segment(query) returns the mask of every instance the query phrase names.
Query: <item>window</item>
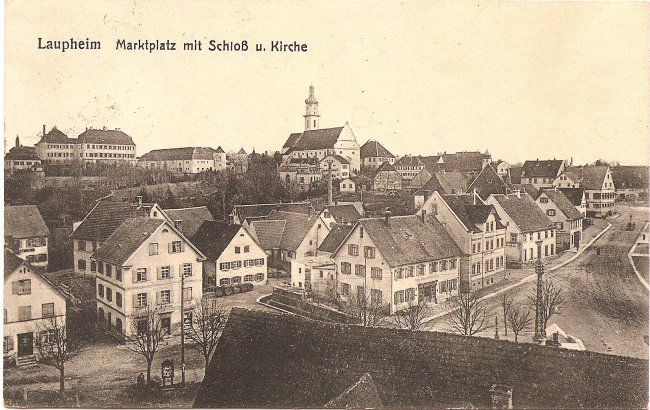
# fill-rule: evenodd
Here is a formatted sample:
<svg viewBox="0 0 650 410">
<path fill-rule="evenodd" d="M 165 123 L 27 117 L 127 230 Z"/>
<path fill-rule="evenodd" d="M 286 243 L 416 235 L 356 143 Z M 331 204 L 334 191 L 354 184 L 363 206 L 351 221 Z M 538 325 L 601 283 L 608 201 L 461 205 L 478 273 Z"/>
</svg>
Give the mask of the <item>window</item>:
<svg viewBox="0 0 650 410">
<path fill-rule="evenodd" d="M 237 285 L 241 283 L 241 276 L 237 276 L 232 278 L 232 283 L 233 285 Z"/>
<path fill-rule="evenodd" d="M 541 232 L 537 232 L 537 238 L 538 240 L 541 239 Z M 531 239 L 532 241 L 532 238 Z"/>
<path fill-rule="evenodd" d="M 182 265 L 183 272 L 183 276 L 186 277 L 192 276 L 192 264 L 190 263 L 186 263 Z"/>
<path fill-rule="evenodd" d="M 147 281 L 147 269 L 145 268 L 138 268 L 136 271 L 136 282 L 142 282 Z"/>
<path fill-rule="evenodd" d="M 106 299 L 110 302 L 112 302 L 112 294 L 113 296 L 112 289 L 107 287 L 106 287 Z"/>
<path fill-rule="evenodd" d="M 547 197 L 541 197 L 540 199 L 540 203 L 547 204 L 549 200 Z"/>
<path fill-rule="evenodd" d="M 405 291 L 401 290 L 394 293 L 394 304 L 399 304 L 404 303 L 404 292 Z"/>
<path fill-rule="evenodd" d="M 164 290 L 160 291 L 160 304 L 167 304 L 171 303 L 171 290 Z"/>
<path fill-rule="evenodd" d="M 97 263 L 95 261 L 91 261 L 90 265 L 91 269 L 91 272 L 96 272 L 97 270 Z"/>
<path fill-rule="evenodd" d="M 414 277 L 415 273 L 413 272 L 415 271 L 414 266 L 409 266 L 407 267 L 406 268 L 406 275 L 404 275 L 408 278 L 409 277 Z"/>
<path fill-rule="evenodd" d="M 360 238 L 363 238 L 364 236 L 364 228 L 362 227 L 360 227 Z"/>
<path fill-rule="evenodd" d="M 104 286 L 102 284 L 98 284 L 98 295 L 103 298 L 104 296 Z"/>
<path fill-rule="evenodd" d="M 366 267 L 363 265 L 355 264 L 355 274 L 358 276 L 365 276 L 366 272 Z"/>
<path fill-rule="evenodd" d="M 229 286 L 230 284 L 230 278 L 222 278 L 220 281 L 220 286 Z"/>
<path fill-rule="evenodd" d="M 341 273 L 346 274 L 351 274 L 351 264 L 347 262 L 341 262 Z"/>
<path fill-rule="evenodd" d="M 86 260 L 82 259 L 79 259 L 78 262 L 78 269 L 81 270 L 86 270 Z"/>
<path fill-rule="evenodd" d="M 433 273 L 438 271 L 438 262 L 431 262 L 429 265 L 430 273 Z"/>
<path fill-rule="evenodd" d="M 142 307 L 147 306 L 147 293 L 138 293 L 136 296 L 136 306 L 138 307 Z"/>
<path fill-rule="evenodd" d="M 31 305 L 27 306 L 20 306 L 18 309 L 18 320 L 21 321 L 31 320 L 32 319 L 31 310 Z"/>
<path fill-rule="evenodd" d="M 351 290 L 351 286 L 350 285 L 346 283 L 342 283 L 341 286 L 341 292 L 342 296 L 349 297 L 350 295 Z"/>
<path fill-rule="evenodd" d="M 256 264 L 256 266 L 264 266 L 265 263 L 264 258 L 260 258 L 255 260 Z"/>
<path fill-rule="evenodd" d="M 102 274 L 104 273 L 104 266 L 103 262 L 99 261 L 101 262 L 98 262 L 97 266 L 98 268 L 98 272 Z"/>
<path fill-rule="evenodd" d="M 257 273 L 255 276 L 255 280 L 258 281 L 263 281 L 264 279 L 264 274 L 262 273 Z"/>
<path fill-rule="evenodd" d="M 150 243 L 149 246 L 149 254 L 150 256 L 159 254 L 159 248 L 158 243 Z"/>
<path fill-rule="evenodd" d="M 238 245 L 236 248 L 235 246 L 235 252 L 236 254 L 240 254 L 241 253 L 241 249 Z"/>
<path fill-rule="evenodd" d="M 450 262 L 450 269 L 456 269 L 457 261 L 456 259 L 452 259 L 448 262 Z"/>
<path fill-rule="evenodd" d="M 116 292 L 115 294 L 116 298 L 116 303 L 118 307 L 122 307 L 123 302 L 122 295 L 120 292 Z"/>
<path fill-rule="evenodd" d="M 364 246 L 364 254 L 365 258 L 372 259 L 376 258 L 375 257 L 375 248 L 371 246 Z"/>
<path fill-rule="evenodd" d="M 180 241 L 172 241 L 170 245 L 170 252 L 168 253 L 178 253 L 182 252 L 182 242 Z"/>
<path fill-rule="evenodd" d="M 230 263 L 232 264 L 231 265 L 232 269 L 238 269 L 242 267 L 242 262 L 240 261 L 234 261 Z"/>
<path fill-rule="evenodd" d="M 245 246 L 244 247 L 244 253 L 246 253 L 250 252 L 250 247 L 251 246 L 247 245 Z"/>
<path fill-rule="evenodd" d="M 24 279 L 12 283 L 12 293 L 16 295 L 30 295 L 32 292 L 32 283 L 31 279 Z"/>
<path fill-rule="evenodd" d="M 383 298 L 382 291 L 377 289 L 371 289 L 371 303 L 376 304 L 381 304 L 383 300 Z"/>
<path fill-rule="evenodd" d="M 112 266 L 108 264 L 106 264 L 106 274 L 108 277 L 112 277 Z"/>
<path fill-rule="evenodd" d="M 42 304 L 42 317 L 44 318 L 53 317 L 54 315 L 54 303 L 44 303 L 46 304 Z"/>
<path fill-rule="evenodd" d="M 253 280 L 253 275 L 251 274 L 247 275 L 245 275 L 244 278 L 244 282 L 252 282 Z"/>
<path fill-rule="evenodd" d="M 410 288 L 405 290 L 405 302 L 409 302 L 415 300 L 415 288 Z"/>
<path fill-rule="evenodd" d="M 447 270 L 447 262 L 448 261 L 444 260 L 440 262 L 440 270 L 443 271 Z"/>
<path fill-rule="evenodd" d="M 547 215 L 550 216 L 555 216 L 556 212 L 554 209 L 548 209 L 547 211 Z"/>
<path fill-rule="evenodd" d="M 77 249 L 81 251 L 86 251 L 86 241 L 84 240 L 78 240 L 77 245 Z"/>
<path fill-rule="evenodd" d="M 40 337 L 42 344 L 47 345 L 55 343 L 55 331 L 52 329 L 51 329 L 40 332 Z"/>
<path fill-rule="evenodd" d="M 373 267 L 371 269 L 371 278 L 376 279 L 382 279 L 382 270 L 381 268 Z"/>
<path fill-rule="evenodd" d="M 351 256 L 358 256 L 359 254 L 359 246 L 355 244 L 349 244 L 348 247 L 348 254 Z"/>
<path fill-rule="evenodd" d="M 244 267 L 247 268 L 245 267 L 250 267 L 254 266 L 254 262 L 256 261 L 253 260 L 244 260 Z"/>
<path fill-rule="evenodd" d="M 397 268 L 395 271 L 395 280 L 402 279 L 404 276 L 403 268 Z"/>
<path fill-rule="evenodd" d="M 3 352 L 6 353 L 12 350 L 13 350 L 13 337 L 11 336 L 5 336 L 3 340 Z"/>
<path fill-rule="evenodd" d="M 225 271 L 230 270 L 230 262 L 224 262 L 220 263 L 220 270 Z"/>
<path fill-rule="evenodd" d="M 517 234 L 515 233 L 511 233 L 510 236 L 510 242 L 517 242 Z"/>
</svg>

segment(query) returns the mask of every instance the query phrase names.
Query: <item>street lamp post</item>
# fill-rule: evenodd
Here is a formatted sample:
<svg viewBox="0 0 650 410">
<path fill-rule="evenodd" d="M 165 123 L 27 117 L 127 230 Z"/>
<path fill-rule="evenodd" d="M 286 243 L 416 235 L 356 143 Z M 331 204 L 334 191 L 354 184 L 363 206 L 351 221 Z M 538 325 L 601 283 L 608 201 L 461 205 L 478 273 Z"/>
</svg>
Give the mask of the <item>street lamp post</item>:
<svg viewBox="0 0 650 410">
<path fill-rule="evenodd" d="M 541 260 L 541 248 L 542 240 L 536 241 L 538 255 L 535 264 L 535 271 L 537 275 L 536 303 L 535 320 L 535 330 L 534 341 L 540 345 L 545 339 L 545 331 L 541 315 L 542 305 L 542 279 L 545 269 L 543 262 Z"/>
</svg>

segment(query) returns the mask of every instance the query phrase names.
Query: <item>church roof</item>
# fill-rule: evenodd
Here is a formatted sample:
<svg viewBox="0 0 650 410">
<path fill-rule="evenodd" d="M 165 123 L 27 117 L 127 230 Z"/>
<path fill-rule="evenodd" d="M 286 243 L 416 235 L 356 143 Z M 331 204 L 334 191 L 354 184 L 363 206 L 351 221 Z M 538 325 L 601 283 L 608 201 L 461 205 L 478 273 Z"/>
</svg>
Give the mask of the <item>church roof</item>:
<svg viewBox="0 0 650 410">
<path fill-rule="evenodd" d="M 308 130 L 305 131 L 300 134 L 294 133 L 289 136 L 283 147 L 290 147 L 296 150 L 308 150 L 331 149 L 337 141 L 344 127 Z"/>
</svg>

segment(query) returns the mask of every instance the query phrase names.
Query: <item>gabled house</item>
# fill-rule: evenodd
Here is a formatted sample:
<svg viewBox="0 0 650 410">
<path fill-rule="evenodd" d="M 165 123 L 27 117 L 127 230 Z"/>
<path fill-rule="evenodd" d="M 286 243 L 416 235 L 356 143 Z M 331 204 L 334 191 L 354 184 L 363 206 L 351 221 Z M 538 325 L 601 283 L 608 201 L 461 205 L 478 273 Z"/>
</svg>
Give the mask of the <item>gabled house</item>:
<svg viewBox="0 0 650 410">
<path fill-rule="evenodd" d="M 482 153 L 478 151 L 464 151 L 447 154 L 446 152 L 440 155 L 440 162 L 444 170 L 449 171 L 458 171 L 464 174 L 468 180 L 473 180 L 481 171 L 484 167 L 492 162 L 490 153 L 486 151 L 487 152 Z"/>
<path fill-rule="evenodd" d="M 492 164 L 500 178 L 505 181 L 507 181 L 511 165 L 505 161 L 501 160 L 497 160 L 497 161 L 492 163 Z"/>
<path fill-rule="evenodd" d="M 353 193 L 357 192 L 358 182 L 359 181 L 358 177 L 347 177 L 349 178 L 342 179 L 339 183 L 339 192 L 344 193 Z M 360 184 L 358 188 L 361 188 Z"/>
<path fill-rule="evenodd" d="M 391 153 L 380 143 L 374 140 L 368 140 L 360 149 L 361 168 L 366 169 L 373 170 L 377 168 L 386 161 L 394 165 L 395 160 L 395 156 Z"/>
<path fill-rule="evenodd" d="M 462 289 L 476 290 L 492 284 L 504 278 L 506 262 L 505 253 L 506 229 L 502 224 L 494 206 L 485 204 L 477 194 L 455 195 L 442 195 L 436 191 L 423 205 L 418 212 L 422 215 L 432 215 L 441 223 L 463 253 L 460 262 L 460 274 Z"/>
<path fill-rule="evenodd" d="M 95 264 L 91 264 L 91 256 L 122 223 L 131 218 L 144 216 L 159 219 L 166 219 L 167 217 L 162 209 L 156 203 L 142 203 L 142 197 L 138 196 L 135 203 L 114 201 L 109 198 L 99 200 L 82 221 L 73 224 L 73 231 L 70 236 L 73 241 L 73 256 L 75 272 L 90 275 L 96 275 Z"/>
<path fill-rule="evenodd" d="M 615 204 L 616 196 L 616 191 L 610 168 L 607 166 L 586 166 L 582 167 L 567 167 L 565 175 L 575 183 L 576 187 L 582 187 L 585 191 L 585 197 L 587 205 L 587 216 L 604 217 L 612 214 L 616 212 Z M 562 187 L 561 180 L 558 183 L 558 187 Z"/>
<path fill-rule="evenodd" d="M 214 221 L 212 214 L 206 206 L 201 206 L 197 207 L 193 207 L 169 209 L 164 209 L 163 212 L 167 219 L 175 225 L 187 238 L 191 238 L 198 230 L 205 221 Z"/>
<path fill-rule="evenodd" d="M 351 170 L 351 162 L 347 159 L 337 154 L 331 154 L 320 160 L 320 168 L 325 179 L 330 173 L 333 179 L 342 179 L 350 177 L 352 175 Z"/>
<path fill-rule="evenodd" d="M 414 193 L 414 206 L 416 209 L 421 207 L 428 198 L 436 191 L 442 194 L 461 194 L 466 192 L 467 188 L 467 182 L 463 173 L 459 171 L 450 171 L 448 172 L 443 170 L 433 173 L 426 183 Z M 426 167 L 420 174 L 427 173 Z"/>
<path fill-rule="evenodd" d="M 492 166 L 493 165 L 487 164 L 471 183 L 467 190 L 468 193 L 475 192 L 483 199 L 485 199 L 492 194 L 506 194 L 510 192 L 507 185 Z"/>
<path fill-rule="evenodd" d="M 364 297 L 374 304 L 387 306 L 391 314 L 407 307 L 412 303 L 440 303 L 450 296 L 457 294 L 459 283 L 459 263 L 462 253 L 440 222 L 430 216 L 400 216 L 392 217 L 388 214 L 383 218 L 366 218 L 358 220 L 350 232 L 331 256 L 338 268 L 337 291 L 342 301 L 351 302 Z"/>
<path fill-rule="evenodd" d="M 3 355 L 6 359 L 11 358 L 15 359 L 17 365 L 34 363 L 39 356 L 34 344 L 39 340 L 46 342 L 53 337 L 49 330 L 51 317 L 64 323 L 66 318 L 66 300 L 58 288 L 43 276 L 40 270 L 31 265 L 11 251 L 5 248 L 4 253 L 4 296 Z"/>
<path fill-rule="evenodd" d="M 170 148 L 153 150 L 141 156 L 138 160 L 137 165 L 144 168 L 151 169 L 159 169 L 172 171 L 177 173 L 190 174 L 214 170 L 222 170 L 226 169 L 226 155 L 220 147 L 216 150 L 210 147 L 183 147 L 181 148 Z"/>
<path fill-rule="evenodd" d="M 582 215 L 586 218 L 586 200 L 585 193 L 583 188 L 558 188 L 558 191 L 562 192 L 567 198 Z"/>
<path fill-rule="evenodd" d="M 530 263 L 536 260 L 539 255 L 542 259 L 554 256 L 556 252 L 556 225 L 528 194 L 517 192 L 508 195 L 496 194 L 490 195 L 485 202 L 495 207 L 502 224 L 506 226 L 507 233 L 506 244 L 506 255 L 507 261 L 515 264 Z"/>
<path fill-rule="evenodd" d="M 372 189 L 375 191 L 384 191 L 401 190 L 403 187 L 403 178 L 400 172 L 398 172 L 394 166 L 388 162 L 384 162 L 375 172 L 372 177 Z"/>
<path fill-rule="evenodd" d="M 46 268 L 48 264 L 48 244 L 50 232 L 41 215 L 40 211 L 36 205 L 19 205 L 17 206 L 5 206 L 4 211 L 4 229 L 5 247 L 8 247 L 13 253 L 33 266 Z"/>
<path fill-rule="evenodd" d="M 549 187 L 553 186 L 553 181 L 564 172 L 566 165 L 566 160 L 526 160 L 522 168 L 521 175 L 521 184 L 531 184 L 538 189 L 542 187 Z"/>
<path fill-rule="evenodd" d="M 35 147 L 24 146 L 20 145 L 19 137 L 17 135 L 16 140 L 16 145 L 10 149 L 4 158 L 4 169 L 6 174 L 10 174 L 20 170 L 42 171 L 41 161 L 36 152 Z"/>
<path fill-rule="evenodd" d="M 206 258 L 173 224 L 163 218 L 135 217 L 124 221 L 98 248 L 91 256 L 91 263 L 96 267 L 97 305 L 97 315 L 99 323 L 118 338 L 123 339 L 139 331 L 146 321 L 142 323 L 142 317 L 154 309 L 159 314 L 162 327 L 167 334 L 173 334 L 180 326 L 182 318 L 191 318 L 193 308 L 201 301 L 203 284 L 202 263 Z M 181 312 L 181 297 L 184 305 Z"/>
<path fill-rule="evenodd" d="M 410 186 L 410 182 L 424 169 L 425 165 L 423 161 L 417 156 L 413 156 L 407 155 L 398 159 L 394 164 L 394 169 L 398 171 L 402 178 L 404 186 Z"/>
<path fill-rule="evenodd" d="M 612 177 L 618 198 L 622 200 L 634 201 L 636 200 L 647 201 L 648 197 L 648 190 L 650 186 L 649 180 L 650 170 L 648 166 L 617 166 L 611 168 Z"/>
<path fill-rule="evenodd" d="M 580 244 L 582 236 L 582 222 L 584 217 L 582 213 L 578 211 L 571 201 L 557 188 L 541 189 L 536 199 L 537 204 L 556 225 L 557 230 L 556 235 L 557 251 L 573 248 L 577 249 Z"/>
<path fill-rule="evenodd" d="M 265 284 L 267 280 L 267 256 L 264 250 L 243 226 L 214 221 L 205 221 L 189 239 L 207 258 L 203 263 L 203 278 L 205 286 L 236 286 L 245 283 L 251 283 L 255 285 Z"/>
<path fill-rule="evenodd" d="M 319 217 L 326 226 L 330 227 L 336 224 L 353 225 L 356 221 L 362 217 L 356 206 L 352 204 L 341 204 L 339 205 L 327 205 L 320 214 Z"/>
<path fill-rule="evenodd" d="M 302 165 L 292 163 L 280 166 L 278 169 L 280 180 L 285 183 L 285 185 L 289 187 L 293 185 L 297 187 L 301 191 L 309 191 L 319 184 L 323 177 L 323 173 L 319 165 L 312 165 L 306 164 Z"/>
</svg>

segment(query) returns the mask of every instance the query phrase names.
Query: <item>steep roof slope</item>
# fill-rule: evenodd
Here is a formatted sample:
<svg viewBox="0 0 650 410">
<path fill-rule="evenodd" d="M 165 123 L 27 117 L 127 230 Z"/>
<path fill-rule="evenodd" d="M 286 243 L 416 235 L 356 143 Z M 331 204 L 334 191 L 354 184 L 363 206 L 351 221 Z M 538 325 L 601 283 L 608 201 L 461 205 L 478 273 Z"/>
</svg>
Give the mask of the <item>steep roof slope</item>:
<svg viewBox="0 0 650 410">
<path fill-rule="evenodd" d="M 484 231 L 479 227 L 485 223 L 490 213 L 494 212 L 496 213 L 494 206 L 484 204 L 478 200 L 475 202 L 472 194 L 466 195 L 441 195 L 444 201 L 470 232 L 480 232 Z M 502 229 L 503 227 L 497 217 L 497 228 Z"/>
<path fill-rule="evenodd" d="M 39 237 L 49 236 L 50 232 L 42 217 L 41 213 L 36 205 L 19 205 L 15 206 L 5 206 L 4 211 L 4 233 L 5 237 L 11 237 L 15 239 L 19 239 Z"/>
<path fill-rule="evenodd" d="M 362 217 L 355 206 L 351 204 L 344 204 L 340 205 L 330 205 L 325 208 L 330 212 L 330 214 L 335 220 L 337 224 L 349 223 L 353 223 Z"/>
<path fill-rule="evenodd" d="M 558 188 L 558 191 L 562 192 L 571 202 L 575 206 L 581 206 L 584 194 L 584 188 Z"/>
<path fill-rule="evenodd" d="M 459 152 L 448 154 L 443 154 L 442 159 L 444 163 L 444 169 L 449 171 L 454 170 L 464 172 L 480 172 L 483 166 L 483 161 L 485 158 L 489 158 L 489 155 L 475 151 L 471 151 L 469 152 Z"/>
<path fill-rule="evenodd" d="M 384 146 L 377 141 L 373 140 L 368 140 L 360 149 L 360 156 L 363 160 L 363 158 L 379 157 L 386 158 L 394 158 L 394 155 L 387 150 Z"/>
<path fill-rule="evenodd" d="M 533 177 L 550 178 L 554 178 L 558 176 L 562 165 L 565 162 L 562 160 L 526 160 L 522 168 L 521 176 L 529 178 Z"/>
<path fill-rule="evenodd" d="M 554 227 L 555 225 L 528 194 L 521 193 L 519 198 L 516 194 L 504 195 L 492 195 L 508 215 L 519 228 L 520 230 L 525 232 L 546 229 Z"/>
<path fill-rule="evenodd" d="M 445 333 L 347 325 L 310 320 L 297 316 L 262 311 L 233 308 L 214 355 L 192 405 L 197 408 L 322 408 L 358 382 L 369 372 L 381 403 L 387 408 L 488 408 L 492 406 L 490 388 L 496 384 L 512 387 L 514 408 L 645 408 L 648 400 L 648 361 L 585 351 L 574 351 L 479 337 L 469 337 Z"/>
<path fill-rule="evenodd" d="M 183 147 L 181 148 L 177 148 L 155 149 L 141 156 L 139 161 L 163 161 L 186 160 L 200 159 L 203 160 L 213 160 L 213 154 L 218 152 L 209 147 Z"/>
<path fill-rule="evenodd" d="M 198 207 L 185 208 L 171 209 L 164 209 L 163 211 L 171 221 L 182 220 L 181 228 L 181 232 L 188 238 L 193 236 L 205 221 L 213 221 L 214 219 L 212 215 L 206 206 L 202 206 Z"/>
<path fill-rule="evenodd" d="M 45 143 L 68 144 L 74 144 L 77 140 L 69 138 L 66 134 L 61 131 L 55 126 L 47 133 L 41 137 L 39 143 Z"/>
<path fill-rule="evenodd" d="M 542 189 L 540 192 L 540 196 L 543 192 L 556 205 L 565 216 L 569 220 L 577 220 L 582 218 L 583 216 L 575 207 L 571 201 L 560 191 L 557 191 L 553 189 Z"/>
<path fill-rule="evenodd" d="M 77 143 L 105 144 L 128 145 L 135 145 L 131 137 L 122 131 L 117 129 L 113 130 L 105 129 L 92 129 L 92 128 L 83 132 L 77 139 Z"/>
<path fill-rule="evenodd" d="M 255 238 L 262 248 L 266 250 L 275 249 L 280 249 L 280 243 L 284 229 L 286 224 L 286 220 L 267 220 L 256 220 L 251 222 L 250 234 Z"/>
<path fill-rule="evenodd" d="M 238 225 L 209 220 L 205 220 L 200 226 L 190 240 L 203 254 L 213 262 L 217 260 L 232 240 L 242 227 Z"/>
<path fill-rule="evenodd" d="M 95 206 L 77 228 L 70 236 L 74 239 L 80 239 L 101 242 L 105 241 L 123 222 L 135 215 L 131 203 L 117 201 L 103 200 L 98 202 Z"/>
<path fill-rule="evenodd" d="M 473 192 L 474 190 L 484 199 L 493 194 L 505 194 L 508 192 L 508 188 L 504 181 L 499 176 L 494 168 L 489 164 L 484 167 L 467 189 L 467 192 Z"/>
<path fill-rule="evenodd" d="M 124 221 L 106 240 L 93 254 L 91 258 L 100 260 L 118 266 L 123 265 L 128 259 L 153 233 L 160 226 L 165 223 L 164 219 L 141 217 L 136 217 Z"/>
<path fill-rule="evenodd" d="M 317 221 L 316 217 L 304 214 L 282 211 L 273 211 L 268 217 L 268 221 L 286 221 L 283 231 L 281 233 L 279 248 L 294 251 L 298 248 L 307 235 L 309 231 Z"/>
<path fill-rule="evenodd" d="M 336 224 L 331 227 L 328 235 L 327 235 L 318 249 L 320 251 L 334 253 L 351 231 L 352 227 L 351 225 Z"/>
<path fill-rule="evenodd" d="M 334 127 L 336 128 L 319 129 L 307 130 L 299 134 L 297 133 L 291 133 L 283 147 L 290 147 L 299 150 L 313 150 L 328 149 L 332 148 L 337 141 L 344 127 Z"/>
</svg>

